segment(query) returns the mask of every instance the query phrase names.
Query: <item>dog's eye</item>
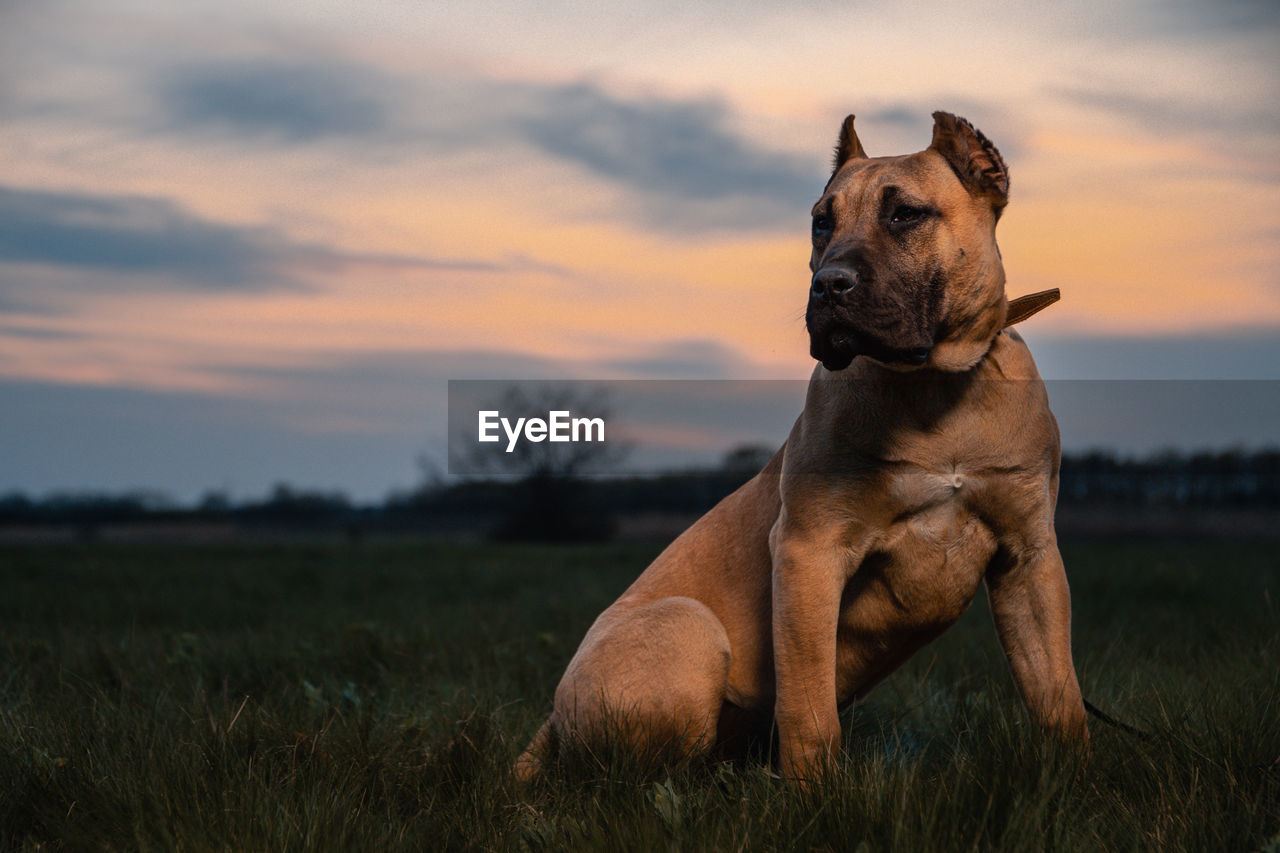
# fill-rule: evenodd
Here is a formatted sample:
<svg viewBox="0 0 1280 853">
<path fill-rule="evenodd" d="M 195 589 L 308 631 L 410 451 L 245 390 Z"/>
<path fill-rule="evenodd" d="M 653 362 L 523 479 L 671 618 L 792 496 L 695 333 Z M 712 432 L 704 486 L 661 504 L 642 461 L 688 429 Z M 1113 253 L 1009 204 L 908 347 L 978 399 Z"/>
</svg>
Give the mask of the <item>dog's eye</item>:
<svg viewBox="0 0 1280 853">
<path fill-rule="evenodd" d="M 815 238 L 819 238 L 829 236 L 833 229 L 833 222 L 831 217 L 826 214 L 817 214 L 812 221 L 812 233 Z"/>
<path fill-rule="evenodd" d="M 897 225 L 903 225 L 915 223 L 924 218 L 928 214 L 928 210 L 925 208 L 906 205 L 899 205 L 892 212 L 890 218 L 891 223 Z"/>
</svg>

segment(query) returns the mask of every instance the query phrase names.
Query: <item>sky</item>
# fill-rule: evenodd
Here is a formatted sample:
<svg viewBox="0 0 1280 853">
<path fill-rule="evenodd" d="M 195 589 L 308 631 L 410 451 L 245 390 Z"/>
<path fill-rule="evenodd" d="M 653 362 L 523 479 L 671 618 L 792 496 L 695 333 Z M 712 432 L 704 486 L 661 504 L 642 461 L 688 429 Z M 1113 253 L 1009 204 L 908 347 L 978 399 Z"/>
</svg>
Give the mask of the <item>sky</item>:
<svg viewBox="0 0 1280 853">
<path fill-rule="evenodd" d="M 448 379 L 804 379 L 811 367 L 803 324 L 810 206 L 823 189 L 840 120 L 851 111 L 871 156 L 925 148 L 935 108 L 967 116 L 999 146 L 1011 168 L 1011 201 L 998 230 L 1011 296 L 1059 286 L 1064 300 L 1021 327 L 1046 378 L 1078 380 L 1280 380 L 1280 7 L 1272 0 L 1066 2 L 579 2 L 184 2 L 12 0 L 0 7 L 0 492 L 153 489 L 190 501 L 209 488 L 251 497 L 282 481 L 376 499 L 444 461 Z M 1265 444 L 1267 432 L 1164 428 L 1161 445 Z M 1226 383 L 1243 402 L 1276 392 L 1276 382 Z M 1103 439 L 1066 433 L 1066 447 Z"/>
</svg>

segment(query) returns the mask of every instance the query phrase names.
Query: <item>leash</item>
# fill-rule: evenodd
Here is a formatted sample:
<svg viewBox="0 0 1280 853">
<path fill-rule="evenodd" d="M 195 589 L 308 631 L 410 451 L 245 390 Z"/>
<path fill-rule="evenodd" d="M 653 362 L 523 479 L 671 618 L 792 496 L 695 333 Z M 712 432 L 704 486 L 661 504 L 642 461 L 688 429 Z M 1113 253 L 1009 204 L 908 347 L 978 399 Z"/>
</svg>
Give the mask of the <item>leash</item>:
<svg viewBox="0 0 1280 853">
<path fill-rule="evenodd" d="M 1145 742 L 1149 742 L 1154 739 L 1152 735 L 1113 718 L 1095 706 L 1086 699 L 1083 703 L 1087 712 L 1093 715 L 1106 724 L 1116 728 Z"/>
</svg>

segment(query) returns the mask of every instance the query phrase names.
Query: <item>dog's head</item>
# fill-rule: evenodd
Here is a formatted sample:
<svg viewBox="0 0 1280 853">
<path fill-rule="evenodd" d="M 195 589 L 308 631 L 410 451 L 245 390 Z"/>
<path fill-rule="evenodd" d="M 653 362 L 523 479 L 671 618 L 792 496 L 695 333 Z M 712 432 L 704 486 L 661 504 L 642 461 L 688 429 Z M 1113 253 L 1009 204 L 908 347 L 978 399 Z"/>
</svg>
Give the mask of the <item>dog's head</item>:
<svg viewBox="0 0 1280 853">
<path fill-rule="evenodd" d="M 994 229 L 1008 198 L 1009 175 L 998 149 L 965 119 L 937 111 L 930 148 L 905 156 L 868 158 L 854 130 L 854 116 L 847 117 L 840 132 L 833 174 L 812 212 L 811 284 L 806 315 L 811 354 L 830 370 L 844 370 L 856 356 L 865 356 L 897 369 L 933 368 L 954 371 L 967 370 L 980 360 L 1003 325 L 1007 309 L 1002 266 Z"/>
</svg>

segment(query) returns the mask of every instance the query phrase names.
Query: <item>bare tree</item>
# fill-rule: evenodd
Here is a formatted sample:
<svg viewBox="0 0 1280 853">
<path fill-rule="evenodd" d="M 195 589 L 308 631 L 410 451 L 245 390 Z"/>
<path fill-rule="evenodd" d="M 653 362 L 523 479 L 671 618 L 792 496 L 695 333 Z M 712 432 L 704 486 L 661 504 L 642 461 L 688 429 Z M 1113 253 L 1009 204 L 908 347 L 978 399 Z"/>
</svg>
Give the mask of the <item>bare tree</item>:
<svg viewBox="0 0 1280 853">
<path fill-rule="evenodd" d="M 511 440 L 500 429 L 498 442 L 489 443 L 454 438 L 450 443 L 450 470 L 457 474 L 513 482 L 510 504 L 494 534 L 496 538 L 508 540 L 577 540 L 609 538 L 613 530 L 613 521 L 591 498 L 592 487 L 588 477 L 614 470 L 631 449 L 623 440 L 608 440 L 602 428 L 599 439 L 553 442 L 549 441 Z M 564 383 L 540 381 L 508 385 L 480 408 L 499 412 L 512 424 L 532 418 L 546 419 L 551 412 L 567 412 L 578 418 L 609 424 L 612 416 L 608 390 Z"/>
</svg>

